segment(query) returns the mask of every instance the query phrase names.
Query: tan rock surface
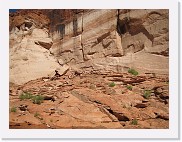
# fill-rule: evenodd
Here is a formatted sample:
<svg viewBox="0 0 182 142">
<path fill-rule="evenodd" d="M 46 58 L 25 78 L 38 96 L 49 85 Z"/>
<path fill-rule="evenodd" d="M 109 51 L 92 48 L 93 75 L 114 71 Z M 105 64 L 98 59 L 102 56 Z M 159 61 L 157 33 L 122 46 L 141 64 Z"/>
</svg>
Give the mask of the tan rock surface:
<svg viewBox="0 0 182 142">
<path fill-rule="evenodd" d="M 156 86 L 160 81 L 160 86 L 165 88 L 166 90 L 162 89 L 161 94 L 168 92 L 168 84 L 163 79 L 163 77 L 154 77 L 152 78 L 147 75 L 143 75 L 144 80 L 145 81 L 137 85 L 132 85 L 133 87 L 137 87 L 141 89 L 141 92 L 135 92 L 135 90 L 130 90 L 120 81 L 113 87 L 109 87 L 111 76 L 113 74 L 102 75 L 90 74 L 92 75 L 84 74 L 80 76 L 78 75 L 71 79 L 67 78 L 66 74 L 55 80 L 50 79 L 46 82 L 41 79 L 34 80 L 20 86 L 10 85 L 11 94 L 15 94 L 10 97 L 10 110 L 15 107 L 17 108 L 16 112 L 10 111 L 10 128 L 84 128 L 115 128 L 119 129 L 128 128 L 169 128 L 169 119 L 168 98 L 163 97 L 161 98 L 155 90 Z M 34 95 L 44 95 L 44 101 L 40 104 L 34 104 L 31 99 L 20 100 L 21 92 L 28 92 Z M 145 82 L 147 82 L 154 86 L 150 91 L 155 93 L 147 99 L 143 98 L 145 87 Z M 126 77 L 139 78 L 128 74 L 121 74 L 121 79 Z M 115 93 L 108 94 L 106 93 L 107 87 L 115 91 Z M 24 106 L 25 104 L 28 108 L 24 111 L 20 110 L 20 106 Z M 133 119 L 137 119 L 137 124 L 133 124 Z M 94 83 L 95 88 L 91 87 Z M 72 82 L 71 85 L 66 82 Z M 63 83 L 59 85 L 61 81 Z"/>
<path fill-rule="evenodd" d="M 61 41 L 55 42 L 51 48 L 51 52 L 58 58 L 62 59 L 66 63 L 76 68 L 88 71 L 98 70 L 102 72 L 103 71 L 124 71 L 132 67 L 144 72 L 151 72 L 163 74 L 168 74 L 168 53 L 169 49 L 168 44 L 168 10 L 154 10 L 129 10 L 124 13 L 122 9 L 118 12 L 117 10 L 95 10 L 87 12 L 77 15 L 77 25 L 76 25 L 79 35 L 75 36 L 72 36 L 71 32 L 74 33 L 74 23 L 68 23 L 69 27 L 65 28 L 65 34 Z"/>
<path fill-rule="evenodd" d="M 68 128 L 97 129 L 159 129 L 165 129 L 169 128 L 169 27 L 169 10 L 145 10 L 106 10 L 20 10 L 16 13 L 10 13 L 10 20 L 10 86 L 9 94 L 10 102 L 10 112 L 9 127 L 18 129 L 22 128 L 29 129 L 35 128 L 40 129 Z M 127 72 L 131 68 L 138 72 L 138 75 L 133 75 Z"/>
<path fill-rule="evenodd" d="M 16 40 L 16 39 L 20 40 L 20 42 L 15 44 L 11 44 L 9 45 L 13 45 L 10 49 L 10 56 L 9 54 L 10 60 L 10 82 L 18 84 L 22 84 L 34 79 L 42 77 L 46 77 L 53 72 L 58 69 L 62 72 L 64 72 L 65 67 L 62 67 L 58 64 L 57 59 L 52 56 L 51 55 L 48 49 L 52 46 L 52 39 L 48 37 L 48 32 L 47 34 L 46 29 L 36 29 L 36 28 L 31 30 L 30 35 L 22 34 L 21 35 L 21 31 L 17 31 L 16 35 L 18 36 L 14 37 L 14 33 L 10 34 L 10 38 Z"/>
</svg>

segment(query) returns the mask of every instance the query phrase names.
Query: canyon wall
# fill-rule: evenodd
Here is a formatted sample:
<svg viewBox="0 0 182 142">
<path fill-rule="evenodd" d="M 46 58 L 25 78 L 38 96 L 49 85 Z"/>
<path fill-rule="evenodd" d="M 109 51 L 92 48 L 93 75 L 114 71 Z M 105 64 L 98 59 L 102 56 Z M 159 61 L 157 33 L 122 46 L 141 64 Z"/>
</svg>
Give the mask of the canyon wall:
<svg viewBox="0 0 182 142">
<path fill-rule="evenodd" d="M 49 50 L 51 47 L 53 43 L 52 39 L 50 36 L 49 27 L 49 23 L 50 23 L 49 19 L 41 10 L 35 11 L 30 10 L 26 11 L 23 10 L 14 14 L 10 14 L 10 25 L 9 48 L 9 55 L 10 63 L 9 68 L 10 70 L 9 79 L 11 83 L 19 84 L 23 84 L 31 80 L 32 80 L 43 77 L 48 77 L 54 75 L 56 69 L 63 73 L 66 68 L 67 70 L 67 66 L 62 66 L 61 68 L 55 57 L 51 55 Z"/>
<path fill-rule="evenodd" d="M 151 73 L 168 74 L 169 72 L 169 11 L 164 9 L 160 10 L 133 9 L 131 10 L 21 10 L 15 13 L 10 13 L 10 82 L 21 84 L 34 79 L 48 76 L 56 70 L 63 72 L 69 68 L 74 70 L 78 70 L 83 73 L 89 73 L 94 72 L 98 73 L 111 72 L 124 72 L 131 68 L 133 68 L 141 73 Z"/>
<path fill-rule="evenodd" d="M 64 29 L 62 32 L 56 31 L 53 32 L 53 44 L 50 50 L 58 59 L 61 59 L 61 64 L 68 64 L 73 68 L 80 69 L 87 72 L 93 71 L 98 72 L 111 72 L 109 71 L 120 72 L 126 71 L 130 68 L 134 68 L 142 73 L 147 72 L 157 73 L 168 74 L 169 65 L 168 63 L 169 57 L 168 50 L 169 52 L 168 42 L 169 38 L 168 31 L 169 30 L 168 25 L 168 10 L 136 10 L 93 10 L 79 13 L 74 15 L 72 21 L 64 25 Z"/>
</svg>

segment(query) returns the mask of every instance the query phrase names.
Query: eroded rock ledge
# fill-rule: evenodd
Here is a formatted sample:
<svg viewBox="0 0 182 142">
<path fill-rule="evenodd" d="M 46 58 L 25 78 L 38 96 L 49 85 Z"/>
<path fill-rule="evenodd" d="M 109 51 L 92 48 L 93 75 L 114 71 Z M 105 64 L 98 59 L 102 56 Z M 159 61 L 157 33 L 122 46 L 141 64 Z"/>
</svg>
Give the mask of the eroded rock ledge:
<svg viewBox="0 0 182 142">
<path fill-rule="evenodd" d="M 108 72 L 112 71 L 117 72 L 124 72 L 128 70 L 128 68 L 134 68 L 142 73 L 148 72 L 151 73 L 168 74 L 168 70 L 169 66 L 168 61 L 169 52 L 168 41 L 168 10 L 156 10 L 149 9 L 151 10 L 21 10 L 16 13 L 10 15 L 10 78 L 11 82 L 20 84 L 43 76 L 47 76 L 57 69 L 61 69 L 64 66 L 69 66 L 74 70 L 81 70 L 88 73 L 93 71 L 98 72 Z"/>
</svg>

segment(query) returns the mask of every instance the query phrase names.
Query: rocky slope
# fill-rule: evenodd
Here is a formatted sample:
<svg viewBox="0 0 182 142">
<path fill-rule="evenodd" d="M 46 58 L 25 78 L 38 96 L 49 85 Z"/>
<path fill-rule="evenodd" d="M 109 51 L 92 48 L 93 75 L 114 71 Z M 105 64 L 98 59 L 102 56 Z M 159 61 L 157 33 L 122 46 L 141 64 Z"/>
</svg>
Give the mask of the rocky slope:
<svg viewBox="0 0 182 142">
<path fill-rule="evenodd" d="M 168 80 L 169 68 L 169 37 L 168 10 L 151 10 L 82 10 L 19 10 L 15 13 L 10 13 L 10 128 L 169 128 L 169 88 Z M 129 68 L 135 69 L 128 73 Z M 139 75 L 134 73 L 138 71 Z"/>
<path fill-rule="evenodd" d="M 49 128 L 53 129 L 58 128 L 111 128 L 116 128 L 120 129 L 127 128 L 143 128 L 147 129 L 152 128 L 169 128 L 169 110 L 168 77 L 162 76 L 155 76 L 152 74 L 145 74 L 136 76 L 126 73 L 120 74 L 116 73 L 104 74 L 86 74 L 68 73 L 66 75 L 52 79 L 41 78 L 27 83 L 23 85 L 10 84 L 10 128 Z M 44 100 L 40 104 L 33 101 L 33 99 L 22 97 L 23 92 L 25 94 L 40 95 L 44 96 Z"/>
</svg>

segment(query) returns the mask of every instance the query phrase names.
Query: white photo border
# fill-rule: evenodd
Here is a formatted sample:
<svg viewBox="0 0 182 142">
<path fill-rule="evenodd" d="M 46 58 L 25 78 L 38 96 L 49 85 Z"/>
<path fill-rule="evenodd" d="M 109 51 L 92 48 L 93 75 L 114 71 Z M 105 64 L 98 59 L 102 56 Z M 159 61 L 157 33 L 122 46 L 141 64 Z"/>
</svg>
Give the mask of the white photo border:
<svg viewBox="0 0 182 142">
<path fill-rule="evenodd" d="M 1 113 L 0 120 L 0 134 L 3 139 L 20 138 L 33 138 L 72 139 L 81 139 L 79 138 L 90 139 L 94 138 L 97 139 L 179 139 L 179 86 L 179 62 L 178 58 L 179 54 L 178 43 L 178 1 L 176 0 L 114 0 L 55 0 L 51 1 L 43 0 L 33 0 L 29 1 L 21 0 L 14 1 L 10 0 L 1 0 L 0 10 L 1 14 L 0 15 L 1 23 L 0 30 L 1 36 L 0 59 L 0 79 L 1 77 L 0 86 L 0 92 L 1 96 L 0 103 L 0 109 Z M 169 102 L 169 129 L 9 129 L 9 9 L 169 9 L 169 95 L 170 93 Z"/>
</svg>

